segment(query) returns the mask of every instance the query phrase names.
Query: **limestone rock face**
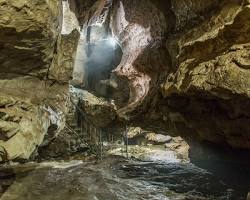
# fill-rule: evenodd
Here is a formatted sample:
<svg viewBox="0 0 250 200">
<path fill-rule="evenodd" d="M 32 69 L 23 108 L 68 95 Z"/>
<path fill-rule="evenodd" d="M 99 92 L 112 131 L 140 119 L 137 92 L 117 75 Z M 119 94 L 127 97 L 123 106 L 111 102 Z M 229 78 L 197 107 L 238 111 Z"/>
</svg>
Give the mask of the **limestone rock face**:
<svg viewBox="0 0 250 200">
<path fill-rule="evenodd" d="M 145 136 L 147 140 L 157 144 L 162 144 L 170 142 L 172 139 L 172 137 L 168 135 L 165 135 L 153 133 L 149 133 Z"/>
<path fill-rule="evenodd" d="M 66 111 L 67 93 L 67 87 L 62 87 L 58 85 L 54 85 L 53 87 L 45 88 L 43 81 L 38 81 L 35 79 L 30 78 L 25 80 L 24 79 L 8 80 L 0 80 L 0 86 L 1 90 L 0 99 L 0 136 L 1 134 L 0 143 L 0 147 L 1 151 L 0 156 L 2 161 L 17 159 L 28 159 L 34 150 L 46 139 L 48 140 L 54 138 L 59 131 L 63 128 L 65 119 L 64 118 L 64 114 Z M 57 93 L 57 95 L 51 99 L 51 95 Z M 55 126 L 54 130 L 50 129 Z M 37 91 L 34 92 L 34 87 Z"/>
<path fill-rule="evenodd" d="M 55 0 L 12 0 L 8 1 L 2 0 L 0 2 L 0 111 L 0 160 L 4 161 L 16 159 L 29 159 L 32 153 L 41 145 L 45 145 L 55 138 L 64 127 L 69 100 L 69 89 L 68 84 L 73 68 L 74 56 L 79 35 L 76 23 L 69 23 L 74 21 L 74 16 L 69 10 L 63 9 L 61 1 Z M 67 23 L 71 25 L 68 29 Z"/>
<path fill-rule="evenodd" d="M 71 80 L 73 68 L 74 66 L 74 60 L 76 55 L 76 51 L 78 43 L 80 36 L 79 28 L 80 30 L 79 24 L 74 12 L 71 11 L 69 3 L 66 1 L 63 2 L 63 18 L 61 34 L 58 37 L 55 51 L 52 63 L 49 69 L 49 78 L 54 79 L 61 82 L 66 83 L 70 80 Z"/>
<path fill-rule="evenodd" d="M 30 154 L 34 151 L 35 147 L 41 143 L 49 125 L 49 119 L 48 115 L 37 107 L 30 104 L 21 99 L 13 98 L 10 96 L 1 96 L 0 105 L 1 105 L 0 133 L 1 137 L 0 144 L 0 160 L 11 160 L 17 158 L 21 158 L 25 159 L 29 158 Z"/>
<path fill-rule="evenodd" d="M 157 115 L 152 121 L 162 119 L 163 123 L 171 122 L 181 135 L 185 135 L 187 129 L 202 139 L 241 148 L 250 148 L 250 80 L 250 0 L 173 0 L 169 1 L 161 0 L 118 0 L 113 2 L 108 22 L 112 36 L 121 47 L 123 53 L 121 62 L 112 73 L 118 83 L 117 89 L 121 104 L 118 110 L 114 103 L 95 96 L 85 91 L 81 93 L 81 106 L 92 123 L 101 128 L 108 127 L 119 117 L 127 119 L 142 119 Z M 106 1 L 88 1 L 71 0 L 67 1 L 55 0 L 0 0 L 0 160 L 27 159 L 38 146 L 48 145 L 64 127 L 69 99 L 69 93 L 68 82 L 71 78 L 79 36 L 79 24 L 87 23 L 86 11 L 93 22 L 94 18 L 91 14 L 93 5 L 103 5 Z M 127 102 L 127 95 L 123 95 L 122 87 L 127 89 L 128 84 L 130 94 Z M 177 145 L 172 147 L 177 149 L 181 140 L 176 139 Z M 138 130 L 132 134 L 141 134 Z M 186 152 L 187 148 L 179 150 Z"/>
<path fill-rule="evenodd" d="M 170 142 L 166 143 L 165 146 L 166 149 L 169 150 L 176 152 L 177 156 L 179 159 L 183 159 L 187 161 L 190 161 L 189 155 L 189 151 L 190 147 L 189 145 L 182 137 L 178 136 L 179 137 L 173 137 Z"/>
<path fill-rule="evenodd" d="M 21 76 L 24 74 L 30 74 L 44 77 L 46 74 L 53 58 L 54 47 L 61 27 L 61 1 L 55 0 L 45 1 L 47 0 L 36 0 L 32 1 L 28 0 L 0 0 L 0 52 L 0 61 L 1 65 L 0 72 L 0 78 L 11 78 Z"/>
<path fill-rule="evenodd" d="M 176 22 L 175 33 L 170 34 L 166 44 L 172 58 L 171 72 L 167 75 L 166 80 L 162 85 L 162 93 L 171 112 L 179 112 L 184 119 L 183 124 L 190 128 L 202 138 L 213 142 L 222 143 L 226 143 L 234 147 L 245 148 L 250 148 L 249 110 L 250 108 L 250 73 L 249 69 L 250 57 L 250 48 L 249 44 L 250 40 L 250 6 L 249 1 L 243 1 L 239 0 L 231 1 L 200 1 L 194 0 L 184 1 L 180 0 L 178 1 L 172 1 L 173 5 L 173 11 L 176 17 Z"/>
<path fill-rule="evenodd" d="M 120 64 L 114 71 L 117 76 L 124 77 L 128 80 L 130 91 L 130 97 L 127 105 L 120 109 L 118 112 L 121 116 L 129 116 L 133 111 L 135 116 L 140 113 L 139 111 L 144 109 L 157 93 L 157 83 L 162 75 L 164 75 L 167 60 L 165 58 L 165 50 L 162 45 L 163 40 L 168 28 L 164 14 L 149 0 L 141 1 L 121 0 L 114 3 L 111 21 L 111 27 L 114 38 L 118 41 L 121 46 L 123 53 L 122 59 Z M 137 112 L 135 115 L 135 109 Z"/>
<path fill-rule="evenodd" d="M 142 128 L 138 127 L 129 127 L 127 130 L 127 136 L 129 139 L 137 137 L 142 135 L 143 133 L 143 132 Z"/>
<path fill-rule="evenodd" d="M 98 98 L 93 95 L 89 93 L 85 92 L 82 99 L 82 103 L 86 113 L 93 124 L 94 124 L 98 127 L 105 127 L 109 125 L 110 125 L 110 123 L 116 119 L 116 113 L 114 108 L 112 104 L 108 102 L 101 98 Z"/>
<path fill-rule="evenodd" d="M 250 130 L 248 125 L 250 117 L 249 111 L 250 107 L 250 82 L 249 75 L 250 49 L 250 4 L 248 0 L 210 0 L 206 1 L 198 0 L 173 0 L 169 1 L 159 0 L 147 0 L 143 1 L 127 0 L 113 1 L 110 22 L 111 34 L 121 47 L 123 54 L 121 62 L 113 72 L 119 79 L 126 79 L 130 90 L 129 101 L 117 110 L 119 117 L 128 119 L 139 118 L 151 118 L 151 120 L 161 120 L 165 123 L 173 123 L 179 134 L 185 134 L 187 129 L 203 139 L 218 143 L 228 144 L 234 147 L 245 148 L 250 148 Z M 101 5 L 101 0 L 96 3 Z"/>
</svg>

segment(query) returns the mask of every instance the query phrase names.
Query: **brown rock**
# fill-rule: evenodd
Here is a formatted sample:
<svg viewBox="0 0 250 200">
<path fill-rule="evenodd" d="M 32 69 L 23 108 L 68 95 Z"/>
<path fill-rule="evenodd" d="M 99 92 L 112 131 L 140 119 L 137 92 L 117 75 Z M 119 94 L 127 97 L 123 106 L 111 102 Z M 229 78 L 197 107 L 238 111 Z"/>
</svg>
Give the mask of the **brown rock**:
<svg viewBox="0 0 250 200">
<path fill-rule="evenodd" d="M 74 60 L 76 55 L 77 45 L 79 40 L 80 34 L 79 30 L 80 28 L 76 17 L 74 13 L 70 10 L 69 5 L 67 1 L 63 1 L 63 20 L 61 33 L 58 38 L 57 40 L 56 49 L 53 59 L 52 63 L 49 69 L 49 78 L 54 79 L 61 82 L 68 83 L 69 79 L 71 81 L 74 64 Z"/>
<path fill-rule="evenodd" d="M 172 139 L 170 136 L 166 135 L 159 134 L 153 133 L 147 133 L 145 137 L 149 142 L 153 142 L 157 144 L 162 144 L 170 142 Z"/>
<path fill-rule="evenodd" d="M 61 27 L 60 23 L 61 19 L 61 1 L 55 0 L 48 1 L 44 0 L 25 1 L 21 0 L 10 1 L 8 0 L 3 0 L 0 4 L 0 55 L 1 53 L 0 60 L 1 65 L 0 72 L 0 78 L 4 79 L 22 76 L 24 74 L 30 74 L 44 77 L 45 76 L 53 58 L 54 47 Z"/>
<path fill-rule="evenodd" d="M 127 131 L 128 138 L 132 139 L 133 138 L 140 136 L 143 134 L 143 130 L 139 127 L 129 127 Z"/>
<path fill-rule="evenodd" d="M 1 136 L 0 138 L 1 160 L 25 159 L 29 159 L 30 155 L 42 144 L 49 143 L 64 128 L 69 98 L 69 89 L 68 82 L 71 76 L 76 48 L 76 44 L 79 38 L 76 16 L 63 6 L 61 0 L 41 1 L 16 0 L 10 1 L 4 0 L 0 2 L 0 61 L 1 65 L 0 70 L 0 124 Z"/>
<path fill-rule="evenodd" d="M 165 148 L 172 151 L 176 152 L 177 156 L 179 159 L 183 159 L 187 161 L 191 160 L 189 158 L 189 148 L 190 148 L 186 141 L 183 138 L 179 137 L 173 137 L 171 141 L 171 142 L 165 144 Z"/>
<path fill-rule="evenodd" d="M 87 117 L 87 120 L 90 121 L 97 127 L 105 127 L 109 126 L 111 122 L 113 122 L 116 118 L 116 112 L 114 106 L 109 102 L 102 98 L 99 98 L 90 93 L 86 91 L 82 90 L 80 93 L 81 104 L 80 107 L 82 107 L 83 110 Z"/>
<path fill-rule="evenodd" d="M 162 85 L 162 93 L 165 97 L 165 102 L 170 109 L 170 113 L 180 113 L 184 120 L 182 123 L 173 119 L 172 122 L 178 124 L 179 131 L 186 132 L 187 127 L 190 128 L 203 139 L 218 143 L 226 143 L 234 147 L 245 148 L 250 148 L 249 110 L 250 108 L 250 78 L 249 66 L 250 58 L 250 48 L 249 44 L 250 38 L 249 32 L 250 28 L 250 10 L 249 3 L 243 4 L 243 1 L 205 1 L 199 4 L 194 0 L 185 1 L 179 0 L 174 3 L 173 10 L 176 14 L 177 30 L 178 34 L 171 34 L 166 45 L 169 50 L 172 60 L 172 72 L 167 76 L 165 81 Z"/>
<path fill-rule="evenodd" d="M 164 75 L 164 67 L 166 67 L 165 50 L 160 45 L 168 28 L 164 14 L 156 7 L 152 1 L 148 0 L 140 1 L 122 0 L 116 2 L 113 7 L 112 16 L 111 27 L 113 35 L 119 42 L 122 48 L 123 54 L 121 62 L 114 72 L 118 77 L 125 78 L 128 80 L 130 89 L 130 96 L 129 100 L 125 106 L 118 110 L 119 115 L 126 118 L 128 116 L 133 112 L 133 115 L 138 115 L 140 111 L 145 109 L 149 101 L 153 99 L 157 91 L 156 86 L 160 76 Z"/>
</svg>

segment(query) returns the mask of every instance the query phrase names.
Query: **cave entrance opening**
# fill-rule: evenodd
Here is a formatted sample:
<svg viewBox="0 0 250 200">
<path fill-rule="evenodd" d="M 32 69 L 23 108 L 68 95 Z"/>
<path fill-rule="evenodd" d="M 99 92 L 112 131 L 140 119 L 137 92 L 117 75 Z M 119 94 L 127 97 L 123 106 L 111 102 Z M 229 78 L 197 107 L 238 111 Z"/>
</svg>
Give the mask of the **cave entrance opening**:
<svg viewBox="0 0 250 200">
<path fill-rule="evenodd" d="M 122 56 L 122 51 L 120 46 L 114 37 L 113 38 L 105 28 L 105 26 L 101 27 L 97 26 L 88 26 L 86 36 L 86 44 L 85 48 L 86 60 L 84 66 L 86 72 L 86 76 L 85 85 L 87 90 L 89 90 L 97 96 L 107 98 L 111 98 L 113 93 L 117 86 L 114 75 L 112 72 L 119 64 L 121 60 Z"/>
<path fill-rule="evenodd" d="M 114 94 L 118 88 L 117 78 L 113 72 L 114 69 L 120 64 L 123 53 L 121 48 L 119 44 L 116 39 L 112 37 L 109 28 L 109 26 L 105 24 L 101 26 L 97 25 L 89 25 L 83 30 L 81 35 L 80 44 L 78 47 L 78 52 L 76 56 L 76 61 L 74 71 L 75 75 L 74 75 L 73 79 L 77 80 L 74 86 L 79 87 L 90 92 L 98 97 L 102 97 L 109 100 L 113 99 Z"/>
</svg>

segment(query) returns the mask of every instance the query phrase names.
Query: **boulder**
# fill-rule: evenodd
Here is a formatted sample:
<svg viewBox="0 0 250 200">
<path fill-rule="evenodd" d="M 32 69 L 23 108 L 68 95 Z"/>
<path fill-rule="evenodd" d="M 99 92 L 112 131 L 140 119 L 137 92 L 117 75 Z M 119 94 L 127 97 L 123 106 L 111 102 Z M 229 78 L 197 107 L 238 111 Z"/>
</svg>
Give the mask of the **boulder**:
<svg viewBox="0 0 250 200">
<path fill-rule="evenodd" d="M 173 137 L 171 141 L 171 142 L 165 144 L 165 148 L 168 150 L 173 151 L 176 153 L 178 158 L 181 159 L 188 161 L 190 161 L 189 154 L 189 150 L 190 148 L 188 144 L 182 137 L 178 136 L 179 137 Z"/>
<path fill-rule="evenodd" d="M 110 102 L 102 98 L 97 97 L 94 95 L 84 90 L 73 89 L 76 90 L 72 93 L 77 93 L 80 99 L 79 107 L 82 108 L 82 109 L 84 113 L 82 114 L 86 114 L 86 119 L 98 128 L 103 128 L 109 126 L 116 118 L 116 111 L 114 105 Z"/>
<path fill-rule="evenodd" d="M 135 138 L 142 135 L 143 133 L 143 132 L 142 128 L 138 127 L 130 127 L 125 131 L 127 131 L 127 135 L 129 139 Z"/>
<path fill-rule="evenodd" d="M 63 128 L 65 119 L 64 114 L 67 110 L 66 104 L 60 102 L 68 98 L 62 93 L 68 87 L 64 88 L 54 85 L 54 87 L 47 90 L 44 89 L 43 81 L 37 81 L 36 79 L 24 80 L 19 79 L 18 81 L 7 81 L 7 86 L 15 88 L 15 95 L 13 95 L 13 91 L 8 91 L 8 87 L 0 81 L 1 94 L 0 95 L 0 112 L 5 114 L 0 118 L 0 147 L 1 151 L 0 156 L 3 161 L 18 159 L 29 159 L 33 151 L 44 142 L 44 139 L 47 134 L 51 135 L 45 138 L 53 139 Z M 57 127 L 53 132 L 47 133 L 48 129 L 52 126 Z M 57 98 L 49 99 L 52 93 L 56 94 L 57 91 Z M 36 88 L 37 91 L 35 95 L 29 88 Z"/>
<path fill-rule="evenodd" d="M 147 133 L 145 137 L 149 142 L 152 142 L 156 144 L 160 144 L 169 143 L 172 139 L 172 137 L 168 135 L 165 135 L 153 133 Z"/>
</svg>

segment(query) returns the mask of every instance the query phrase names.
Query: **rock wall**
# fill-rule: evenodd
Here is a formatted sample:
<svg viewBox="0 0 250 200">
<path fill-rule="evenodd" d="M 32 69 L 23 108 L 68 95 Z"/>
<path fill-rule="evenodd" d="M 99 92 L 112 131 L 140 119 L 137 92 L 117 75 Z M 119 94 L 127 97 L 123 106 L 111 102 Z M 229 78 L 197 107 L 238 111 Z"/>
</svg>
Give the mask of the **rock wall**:
<svg viewBox="0 0 250 200">
<path fill-rule="evenodd" d="M 187 130 L 203 139 L 222 144 L 226 144 L 240 148 L 250 148 L 249 109 L 249 90 L 250 86 L 249 77 L 249 50 L 250 8 L 249 1 L 240 0 L 220 1 L 183 0 L 161 1 L 146 1 L 118 0 L 114 2 L 110 25 L 113 35 L 122 47 L 123 55 L 121 63 L 113 72 L 119 77 L 125 78 L 129 81 L 130 93 L 130 99 L 126 105 L 117 112 L 125 118 L 138 117 L 150 117 L 157 120 L 161 118 L 166 123 L 173 123 L 179 134 L 186 134 Z M 149 115 L 142 115 L 145 111 Z"/>
<path fill-rule="evenodd" d="M 74 12 L 70 10 L 70 5 L 67 1 L 63 1 L 63 11 L 62 28 L 61 33 L 58 37 L 51 66 L 50 66 L 48 74 L 50 79 L 54 79 L 63 83 L 68 83 L 68 81 L 72 79 L 72 73 L 74 66 L 74 62 L 76 55 L 76 50 L 80 36 L 80 27 L 78 21 Z"/>
<path fill-rule="evenodd" d="M 0 59 L 1 67 L 1 79 L 8 79 L 22 76 L 25 74 L 35 74 L 38 76 L 45 76 L 52 60 L 54 51 L 54 47 L 61 27 L 61 2 L 55 0 L 47 1 L 43 0 L 27 1 L 15 0 L 7 1 L 4 0 L 0 2 L 0 33 L 1 55 Z"/>
<path fill-rule="evenodd" d="M 68 84 L 73 68 L 74 55 L 79 34 L 75 26 L 66 33 L 62 27 L 62 23 L 67 19 L 69 24 L 73 24 L 73 18 L 69 9 L 63 13 L 62 2 L 57 0 L 4 0 L 0 2 L 0 111 L 0 161 L 4 161 L 16 159 L 28 159 L 39 145 L 46 144 L 58 134 L 63 129 L 68 106 L 69 94 Z"/>
<path fill-rule="evenodd" d="M 171 112 L 178 112 L 183 118 L 183 125 L 190 128 L 198 135 L 202 138 L 214 142 L 228 144 L 234 147 L 245 148 L 250 148 L 249 110 L 250 102 L 249 98 L 250 78 L 249 66 L 250 62 L 250 50 L 249 46 L 250 38 L 250 8 L 249 1 L 233 0 L 235 1 L 208 1 L 204 2 L 192 0 L 190 1 L 173 1 L 173 8 L 176 18 L 176 22 L 175 33 L 170 34 L 166 44 L 171 56 L 172 62 L 172 70 L 162 85 L 162 93 Z M 182 132 L 185 132 L 182 125 Z"/>
<path fill-rule="evenodd" d="M 164 129 L 166 123 L 172 123 L 179 134 L 186 135 L 188 130 L 203 139 L 240 148 L 250 148 L 250 129 L 248 125 L 250 121 L 249 111 L 250 107 L 250 70 L 250 4 L 249 0 L 210 0 L 206 1 L 198 0 L 173 0 L 169 1 L 159 0 L 114 0 L 109 15 L 110 19 L 109 24 L 112 35 L 119 44 L 123 52 L 121 62 L 113 72 L 112 76 L 120 89 L 119 98 L 118 111 L 104 110 L 112 116 L 105 123 L 97 117 L 104 118 L 102 111 L 94 113 L 95 107 L 87 101 L 83 102 L 85 108 L 89 108 L 89 114 L 96 123 L 112 124 L 112 120 L 117 120 L 117 116 L 130 120 L 141 119 L 141 124 L 155 122 Z M 49 0 L 1 0 L 0 5 L 0 160 L 28 159 L 38 146 L 47 144 L 63 129 L 68 106 L 69 94 L 68 82 L 71 78 L 79 36 L 80 26 L 95 18 L 90 15 L 96 15 L 96 1 L 83 1 L 73 0 L 67 1 Z M 127 95 L 122 94 L 129 87 L 130 92 L 128 102 Z M 100 0 L 99 5 L 107 1 Z M 88 94 L 90 98 L 95 98 Z"/>
<path fill-rule="evenodd" d="M 122 60 L 118 67 L 113 71 L 117 76 L 123 78 L 125 77 L 128 81 L 130 90 L 130 97 L 127 105 L 122 108 L 118 111 L 121 117 L 131 117 L 132 115 L 136 115 L 144 111 L 157 93 L 158 89 L 158 82 L 167 70 L 167 60 L 165 54 L 167 53 L 163 45 L 164 38 L 168 28 L 168 25 L 165 17 L 162 11 L 157 8 L 150 0 L 142 1 L 123 0 L 119 1 L 114 1 L 114 2 L 111 20 L 111 28 L 113 37 L 117 40 L 121 47 L 123 52 Z"/>
</svg>

